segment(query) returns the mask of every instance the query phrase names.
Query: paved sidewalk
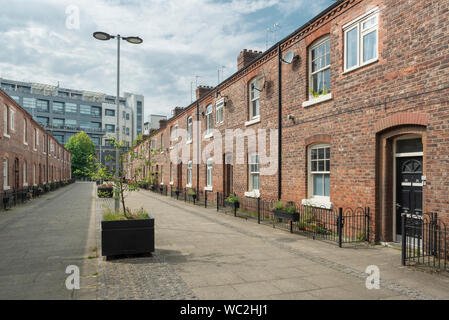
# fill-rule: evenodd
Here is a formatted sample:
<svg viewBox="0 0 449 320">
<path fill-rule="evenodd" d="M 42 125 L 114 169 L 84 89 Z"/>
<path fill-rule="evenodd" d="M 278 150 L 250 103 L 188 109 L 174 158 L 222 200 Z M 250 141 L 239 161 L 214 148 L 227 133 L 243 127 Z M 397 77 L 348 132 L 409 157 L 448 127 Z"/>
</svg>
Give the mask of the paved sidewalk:
<svg viewBox="0 0 449 320">
<path fill-rule="evenodd" d="M 314 240 L 217 212 L 213 209 L 207 209 L 195 206 L 146 191 L 139 191 L 128 195 L 128 205 L 133 208 L 143 206 L 155 217 L 156 243 L 156 257 L 107 262 L 101 261 L 99 298 L 183 299 L 195 297 L 201 299 L 449 299 L 449 277 L 438 274 L 431 274 L 400 266 L 400 250 L 368 245 L 340 248 L 336 245 Z M 368 290 L 365 285 L 367 275 L 364 270 L 370 265 L 379 266 L 381 278 L 380 289 Z"/>
<path fill-rule="evenodd" d="M 95 275 L 97 271 L 96 263 L 87 259 L 88 255 L 95 256 L 95 223 L 92 207 L 93 183 L 75 183 L 46 194 L 28 203 L 15 207 L 11 210 L 0 212 L 0 278 L 0 299 L 74 299 L 78 298 L 95 299 L 97 283 Z M 65 273 L 67 265 L 75 265 L 80 268 L 81 282 L 81 290 L 68 290 L 65 285 L 67 274 Z"/>
</svg>

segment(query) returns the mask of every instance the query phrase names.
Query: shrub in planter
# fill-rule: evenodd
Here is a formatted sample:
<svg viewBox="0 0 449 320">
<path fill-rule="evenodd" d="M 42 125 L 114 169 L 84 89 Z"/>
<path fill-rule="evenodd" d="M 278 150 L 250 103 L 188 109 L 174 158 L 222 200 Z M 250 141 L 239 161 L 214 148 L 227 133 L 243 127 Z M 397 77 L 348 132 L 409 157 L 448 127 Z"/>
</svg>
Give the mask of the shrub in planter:
<svg viewBox="0 0 449 320">
<path fill-rule="evenodd" d="M 195 200 L 197 196 L 197 195 L 195 191 L 196 190 L 190 189 L 187 191 L 187 194 L 193 198 Z"/>
<path fill-rule="evenodd" d="M 113 196 L 113 185 L 111 184 L 104 184 L 97 187 L 97 193 L 98 197 L 103 198 L 112 198 Z"/>
<path fill-rule="evenodd" d="M 154 218 L 149 215 L 143 208 L 133 211 L 127 208 L 126 212 L 116 213 L 111 209 L 107 208 L 103 213 L 103 219 L 101 223 L 102 229 L 101 238 L 102 236 L 102 255 L 107 257 L 116 255 L 152 253 L 155 249 L 154 240 Z"/>
<path fill-rule="evenodd" d="M 234 209 L 238 209 L 240 206 L 239 200 L 237 196 L 235 195 L 230 195 L 229 197 L 225 199 L 225 206 L 230 206 L 234 208 Z"/>
<path fill-rule="evenodd" d="M 285 203 L 281 201 L 277 201 L 275 204 L 273 211 L 274 215 L 275 218 L 292 221 L 299 221 L 299 214 L 300 213 L 296 212 L 296 207 L 292 204 L 285 204 Z"/>
<path fill-rule="evenodd" d="M 175 187 L 171 189 L 173 190 L 172 191 L 178 196 L 179 196 L 180 191 Z"/>
</svg>

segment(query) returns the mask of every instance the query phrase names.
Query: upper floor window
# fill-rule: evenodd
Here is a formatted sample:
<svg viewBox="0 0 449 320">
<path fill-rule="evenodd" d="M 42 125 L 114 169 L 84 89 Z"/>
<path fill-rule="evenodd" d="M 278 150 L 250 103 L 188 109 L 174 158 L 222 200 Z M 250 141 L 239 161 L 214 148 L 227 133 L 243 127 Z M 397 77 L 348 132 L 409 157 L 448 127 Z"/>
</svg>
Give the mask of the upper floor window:
<svg viewBox="0 0 449 320">
<path fill-rule="evenodd" d="M 115 125 L 110 124 L 106 124 L 105 126 L 106 132 L 110 133 L 114 133 L 115 131 Z"/>
<path fill-rule="evenodd" d="M 224 103 L 223 99 L 216 103 L 216 123 L 218 124 L 223 122 L 224 117 L 223 113 L 224 115 Z"/>
<path fill-rule="evenodd" d="M 378 11 L 376 8 L 375 11 L 361 17 L 354 22 L 344 26 L 344 60 L 345 72 L 362 66 L 377 60 L 378 56 Z"/>
<path fill-rule="evenodd" d="M 47 100 L 37 100 L 36 103 L 37 110 L 41 112 L 49 112 L 49 101 Z M 24 102 L 25 104 L 25 99 Z"/>
<path fill-rule="evenodd" d="M 212 105 L 209 105 L 206 110 L 206 133 L 207 135 L 211 133 L 213 128 L 213 120 L 212 109 Z"/>
<path fill-rule="evenodd" d="M 14 110 L 9 110 L 10 116 L 10 130 L 13 131 L 15 130 L 15 114 Z"/>
<path fill-rule="evenodd" d="M 105 112 L 105 116 L 115 116 L 115 110 L 110 109 L 106 109 Z"/>
<path fill-rule="evenodd" d="M 260 117 L 259 95 L 259 91 L 258 87 L 257 78 L 254 78 L 250 83 L 249 89 L 250 105 L 249 112 L 250 120 Z"/>
<path fill-rule="evenodd" d="M 23 139 L 24 144 L 27 144 L 28 140 L 27 139 L 27 120 L 28 119 L 24 118 L 24 124 L 23 128 L 24 130 L 23 135 L 24 141 Z"/>
<path fill-rule="evenodd" d="M 321 95 L 325 95 L 330 93 L 330 80 L 331 76 L 330 67 L 330 38 L 327 36 L 316 43 L 310 47 L 309 52 L 309 100 L 317 98 Z"/>
<path fill-rule="evenodd" d="M 9 108 L 5 105 L 4 104 L 3 117 L 3 134 L 6 136 L 8 136 L 9 130 Z"/>
<path fill-rule="evenodd" d="M 52 109 L 54 113 L 60 113 L 60 114 L 64 113 L 65 104 L 62 102 L 53 102 L 53 106 Z"/>
<path fill-rule="evenodd" d="M 73 103 L 66 103 L 65 106 L 65 112 L 70 113 L 77 113 L 78 111 L 77 105 Z"/>
<path fill-rule="evenodd" d="M 187 140 L 190 141 L 193 139 L 193 119 L 191 115 L 189 118 L 188 116 L 187 123 L 187 131 L 188 137 L 187 135 Z"/>
<path fill-rule="evenodd" d="M 80 105 L 80 114 L 87 115 L 91 115 L 91 106 L 87 105 Z"/>
</svg>

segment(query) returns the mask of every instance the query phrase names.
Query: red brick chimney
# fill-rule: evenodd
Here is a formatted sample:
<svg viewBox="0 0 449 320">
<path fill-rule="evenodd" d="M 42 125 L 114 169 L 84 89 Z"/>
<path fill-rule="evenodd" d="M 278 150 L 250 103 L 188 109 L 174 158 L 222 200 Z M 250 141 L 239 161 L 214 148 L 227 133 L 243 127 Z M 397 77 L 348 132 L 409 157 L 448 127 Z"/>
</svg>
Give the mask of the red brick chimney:
<svg viewBox="0 0 449 320">
<path fill-rule="evenodd" d="M 184 109 L 184 108 L 178 106 L 176 107 L 172 110 L 172 115 L 175 116 L 179 115 Z"/>
<path fill-rule="evenodd" d="M 197 87 L 196 92 L 196 98 L 197 100 L 204 96 L 208 93 L 214 88 L 210 86 L 203 86 L 201 85 Z"/>
<path fill-rule="evenodd" d="M 243 68 L 249 64 L 252 61 L 262 54 L 262 51 L 252 50 L 243 49 L 238 56 L 237 61 L 238 66 L 238 70 L 242 69 Z"/>
<path fill-rule="evenodd" d="M 163 119 L 159 120 L 159 128 L 162 129 L 166 128 L 167 124 L 167 120 L 166 119 Z"/>
</svg>

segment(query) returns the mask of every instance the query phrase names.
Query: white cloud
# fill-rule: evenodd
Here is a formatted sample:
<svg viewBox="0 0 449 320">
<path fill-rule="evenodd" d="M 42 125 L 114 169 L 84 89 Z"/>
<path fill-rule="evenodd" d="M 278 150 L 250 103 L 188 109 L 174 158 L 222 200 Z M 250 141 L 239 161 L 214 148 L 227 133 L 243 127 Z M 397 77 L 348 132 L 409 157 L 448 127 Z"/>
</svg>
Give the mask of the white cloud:
<svg viewBox="0 0 449 320">
<path fill-rule="evenodd" d="M 300 8 L 304 1 L 300 0 L 234 0 L 226 2 L 214 2 L 206 0 L 49 0 L 32 1 L 18 0 L 12 1 L 0 0 L 0 36 L 4 45 L 0 53 L 0 77 L 56 84 L 58 80 L 65 87 L 115 94 L 116 60 L 116 41 L 101 42 L 92 38 L 92 33 L 99 30 L 115 34 L 119 33 L 125 36 L 136 35 L 145 39 L 142 45 L 133 45 L 126 42 L 121 43 L 121 90 L 145 94 L 145 114 L 156 113 L 168 114 L 175 105 L 186 106 L 190 101 L 190 82 L 194 80 L 194 75 L 200 75 L 199 84 L 217 85 L 217 67 L 225 65 L 225 77 L 236 71 L 236 57 L 243 48 L 262 50 L 265 46 L 264 31 L 254 27 L 256 21 L 247 20 L 247 15 L 269 8 L 287 12 Z M 80 30 L 70 30 L 65 27 L 66 7 L 75 4 L 80 10 Z"/>
</svg>

